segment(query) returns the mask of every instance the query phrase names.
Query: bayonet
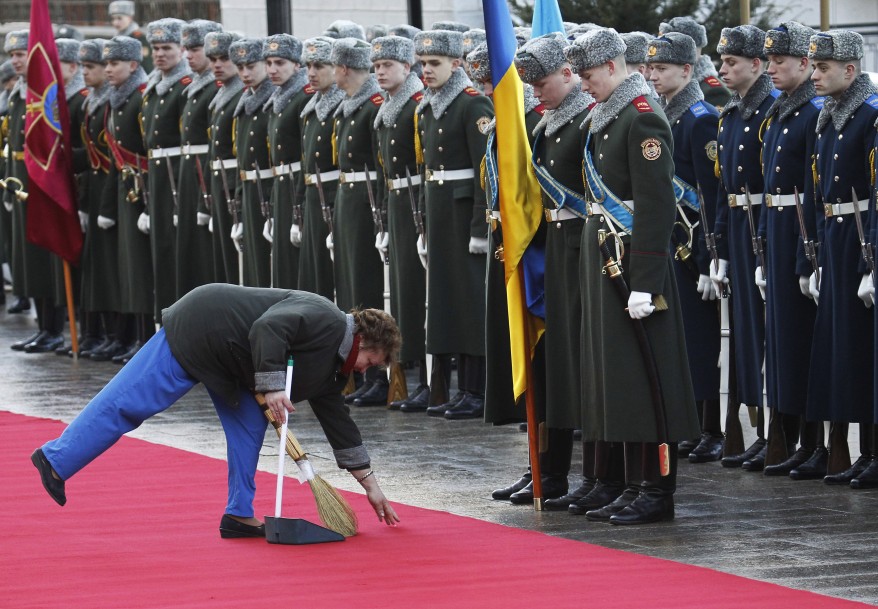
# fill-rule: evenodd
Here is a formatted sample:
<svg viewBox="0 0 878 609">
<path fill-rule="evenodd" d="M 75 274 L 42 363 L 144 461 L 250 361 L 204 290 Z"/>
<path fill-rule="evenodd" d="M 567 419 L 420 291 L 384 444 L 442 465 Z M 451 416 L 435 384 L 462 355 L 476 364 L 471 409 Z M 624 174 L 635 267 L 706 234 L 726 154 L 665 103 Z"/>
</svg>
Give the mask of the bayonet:
<svg viewBox="0 0 878 609">
<path fill-rule="evenodd" d="M 809 238 L 803 208 L 797 187 L 794 185 L 794 200 L 800 229 L 800 233 L 803 243 L 805 256 L 809 260 L 816 279 L 817 285 L 819 285 L 820 279 L 820 274 L 816 250 L 816 246 L 813 240 Z"/>
<path fill-rule="evenodd" d="M 255 172 L 255 180 L 257 193 L 260 203 L 260 209 L 263 217 L 268 220 L 271 220 L 271 211 L 270 202 L 265 199 L 263 194 L 261 174 L 258 162 L 254 161 L 253 165 Z"/>
<path fill-rule="evenodd" d="M 176 215 L 179 209 L 177 189 L 175 175 L 174 177 L 173 165 L 170 157 L 166 156 L 166 164 L 169 182 L 171 189 L 174 210 Z"/>
<path fill-rule="evenodd" d="M 711 231 L 708 222 L 704 198 L 700 184 L 697 184 L 697 192 L 699 203 L 699 211 L 701 224 L 707 249 L 713 263 L 714 268 L 719 269 L 719 259 L 715 233 Z M 728 295 L 726 284 L 723 281 L 721 285 L 721 297 L 725 299 Z"/>
<path fill-rule="evenodd" d="M 377 233 L 380 234 L 384 234 L 385 230 L 382 215 L 382 211 L 378 206 L 375 200 L 372 188 L 368 165 L 364 165 L 366 187 L 368 196 L 374 225 Z M 382 250 L 382 257 L 385 265 L 389 265 L 389 258 L 386 250 Z"/>
<path fill-rule="evenodd" d="M 238 224 L 238 208 L 237 201 L 231 197 L 229 187 L 226 171 L 221 158 L 218 155 L 217 162 L 224 191 L 224 195 L 227 203 L 228 212 L 232 217 L 233 225 Z"/>
<path fill-rule="evenodd" d="M 329 234 L 332 238 L 332 242 L 334 243 L 334 232 L 332 214 L 332 208 L 326 203 L 322 182 L 321 172 L 315 163 L 315 171 L 314 175 L 315 183 L 318 193 L 323 219 L 327 225 Z"/>
<path fill-rule="evenodd" d="M 860 216 L 859 202 L 854 188 L 852 186 L 852 200 L 854 208 L 853 214 L 854 216 L 862 255 L 874 285 L 875 277 L 875 265 L 874 256 L 872 252 L 872 245 L 866 241 L 862 220 Z"/>
<path fill-rule="evenodd" d="M 766 277 L 766 264 L 762 240 L 758 233 L 758 227 L 755 225 L 749 188 L 749 185 L 745 185 L 745 195 L 746 203 L 745 207 L 747 214 L 753 252 L 757 259 L 762 271 L 763 280 Z"/>
<path fill-rule="evenodd" d="M 209 211 L 212 207 L 212 198 L 206 186 L 203 172 L 203 168 L 200 160 L 200 156 L 196 155 L 195 159 L 196 163 L 196 172 L 202 194 L 203 201 L 206 209 Z"/>
</svg>

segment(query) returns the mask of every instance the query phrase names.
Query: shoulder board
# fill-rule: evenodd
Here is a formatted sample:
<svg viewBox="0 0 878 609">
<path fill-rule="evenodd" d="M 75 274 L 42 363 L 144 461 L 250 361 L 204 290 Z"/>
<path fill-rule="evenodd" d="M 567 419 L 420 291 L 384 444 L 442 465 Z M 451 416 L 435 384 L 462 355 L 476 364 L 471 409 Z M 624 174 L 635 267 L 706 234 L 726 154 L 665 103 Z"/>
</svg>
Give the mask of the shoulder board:
<svg viewBox="0 0 878 609">
<path fill-rule="evenodd" d="M 531 109 L 535 112 L 542 116 L 546 113 L 546 109 L 542 103 Z"/>
<path fill-rule="evenodd" d="M 307 95 L 312 95 L 316 93 L 316 89 L 311 85 L 310 84 L 306 84 L 303 88 L 303 92 Z"/>
<path fill-rule="evenodd" d="M 878 94 L 873 94 L 868 98 L 863 102 L 874 108 L 878 109 Z"/>
<path fill-rule="evenodd" d="M 462 91 L 465 93 L 471 96 L 475 97 L 480 95 L 480 92 L 476 89 L 472 87 L 467 87 Z"/>
<path fill-rule="evenodd" d="M 771 97 L 772 97 L 776 99 L 777 98 L 781 95 L 781 91 L 775 88 L 773 88 L 770 93 Z"/>
<path fill-rule="evenodd" d="M 640 113 L 652 113 L 653 111 L 652 107 L 644 96 L 639 96 L 635 98 L 631 102 Z"/>
<path fill-rule="evenodd" d="M 420 103 L 424 96 L 424 95 L 423 91 L 419 91 L 417 92 L 411 96 L 411 99 L 415 100 L 416 102 Z"/>
<path fill-rule="evenodd" d="M 89 95 L 89 91 L 88 88 L 84 88 L 79 91 L 79 94 L 85 97 Z"/>
<path fill-rule="evenodd" d="M 384 98 L 380 93 L 376 93 L 370 97 L 370 101 L 376 106 L 380 106 L 384 103 Z"/>
<path fill-rule="evenodd" d="M 134 38 L 141 38 L 143 37 L 143 33 L 139 30 L 134 30 L 136 31 L 131 32 L 130 36 Z"/>
<path fill-rule="evenodd" d="M 708 76 L 703 80 L 711 87 L 722 87 L 723 85 L 722 84 L 716 77 L 712 76 Z"/>
<path fill-rule="evenodd" d="M 822 109 L 824 105 L 825 101 L 825 98 L 821 96 L 817 96 L 810 100 L 810 102 L 814 107 L 818 109 Z"/>
<path fill-rule="evenodd" d="M 699 117 L 709 112 L 702 101 L 698 101 L 689 108 L 690 112 L 696 117 Z"/>
<path fill-rule="evenodd" d="M 188 86 L 192 82 L 192 78 L 189 76 L 184 76 L 180 81 L 184 86 Z"/>
<path fill-rule="evenodd" d="M 142 94 L 145 90 L 147 86 L 147 83 L 145 82 L 140 85 L 139 86 L 138 88 L 141 93 Z"/>
</svg>

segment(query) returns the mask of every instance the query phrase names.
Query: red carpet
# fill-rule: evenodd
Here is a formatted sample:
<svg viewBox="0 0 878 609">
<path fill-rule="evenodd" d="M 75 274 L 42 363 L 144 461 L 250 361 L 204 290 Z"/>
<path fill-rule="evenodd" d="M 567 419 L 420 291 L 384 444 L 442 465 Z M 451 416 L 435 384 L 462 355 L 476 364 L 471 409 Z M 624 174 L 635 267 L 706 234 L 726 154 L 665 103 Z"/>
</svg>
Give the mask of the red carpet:
<svg viewBox="0 0 878 609">
<path fill-rule="evenodd" d="M 867 606 L 704 569 L 552 537 L 434 511 L 397 505 L 403 524 L 393 530 L 377 523 L 363 495 L 347 495 L 361 519 L 361 534 L 342 543 L 306 546 L 269 545 L 262 540 L 221 540 L 217 529 L 225 499 L 225 462 L 127 437 L 67 483 L 68 504 L 62 509 L 47 496 L 28 457 L 34 448 L 63 431 L 62 423 L 0 412 L 0 463 L 4 464 L 0 493 L 0 522 L 4 523 L 0 545 L 0 607 L 7 609 L 47 608 L 86 609 L 285 607 L 299 609 L 338 608 L 427 609 L 442 608 L 593 607 L 627 609 L 702 606 L 708 597 L 711 609 L 738 609 L 742 607 L 794 607 L 798 609 L 830 609 Z M 318 522 L 311 492 L 290 482 L 285 497 L 285 513 Z M 256 515 L 273 513 L 274 476 L 260 472 Z M 526 578 L 540 585 L 521 586 Z"/>
</svg>

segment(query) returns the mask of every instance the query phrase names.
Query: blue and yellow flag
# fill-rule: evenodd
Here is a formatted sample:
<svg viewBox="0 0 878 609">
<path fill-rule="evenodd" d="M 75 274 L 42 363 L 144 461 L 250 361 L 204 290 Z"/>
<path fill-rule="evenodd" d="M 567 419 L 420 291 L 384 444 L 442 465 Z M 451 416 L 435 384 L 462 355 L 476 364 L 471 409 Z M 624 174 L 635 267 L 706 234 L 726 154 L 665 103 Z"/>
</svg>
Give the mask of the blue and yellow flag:
<svg viewBox="0 0 878 609">
<path fill-rule="evenodd" d="M 559 5 L 557 0 L 535 0 L 532 22 L 532 38 L 536 38 L 543 35 L 558 32 L 564 34 L 564 30 L 563 21 Z"/>
<path fill-rule="evenodd" d="M 542 219 L 543 211 L 539 186 L 530 161 L 531 155 L 525 123 L 523 97 L 523 84 L 517 73 L 513 60 L 517 47 L 506 0 L 482 0 L 494 90 L 493 99 L 495 105 L 499 203 L 503 235 L 514 396 L 518 399 L 527 389 L 527 371 L 534 347 L 544 327 L 542 320 L 531 314 L 527 307 L 523 266 L 523 257 Z"/>
</svg>

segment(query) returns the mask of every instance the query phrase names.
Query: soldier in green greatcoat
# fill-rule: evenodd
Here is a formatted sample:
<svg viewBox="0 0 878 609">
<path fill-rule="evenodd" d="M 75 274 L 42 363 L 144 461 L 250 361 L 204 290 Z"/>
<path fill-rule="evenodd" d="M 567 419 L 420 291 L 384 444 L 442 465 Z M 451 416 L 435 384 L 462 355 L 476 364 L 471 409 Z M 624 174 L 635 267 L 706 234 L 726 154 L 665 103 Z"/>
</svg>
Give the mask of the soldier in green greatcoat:
<svg viewBox="0 0 878 609">
<path fill-rule="evenodd" d="M 148 75 L 153 69 L 153 64 L 150 45 L 139 25 L 134 19 L 135 15 L 135 3 L 131 0 L 116 0 L 109 3 L 108 12 L 112 26 L 116 29 L 118 35 L 131 37 L 138 41 L 141 45 L 141 65 Z"/>
<path fill-rule="evenodd" d="M 643 95 L 645 81 L 639 73 L 627 74 L 624 57 L 625 45 L 616 30 L 599 28 L 586 33 L 564 51 L 582 79 L 582 87 L 599 103 L 585 119 L 584 173 L 587 187 L 589 216 L 582 232 L 580 262 L 582 300 L 581 363 L 583 440 L 625 443 L 625 491 L 607 506 L 586 512 L 586 518 L 616 524 L 636 524 L 673 519 L 676 483 L 677 441 L 695 437 L 700 430 L 689 371 L 682 320 L 669 247 L 676 209 L 676 199 L 673 188 L 673 139 L 669 125 L 656 100 Z M 616 278 L 604 273 L 606 262 L 599 248 L 599 238 L 607 233 L 612 258 L 620 257 L 624 273 Z M 667 475 L 661 475 L 659 442 L 668 443 Z M 650 383 L 645 360 L 656 364 L 658 383 Z M 652 349 L 637 341 L 636 325 L 642 325 Z M 628 285 L 622 290 L 617 282 L 624 279 Z"/>
<path fill-rule="evenodd" d="M 5 177 L 7 158 L 7 147 L 6 143 L 8 124 L 9 96 L 18 79 L 11 60 L 7 60 L 0 64 L 0 173 Z M 11 232 L 11 215 L 4 205 L 0 205 L 0 259 L 5 263 L 10 262 Z M 5 290 L 0 295 L 0 305 L 6 305 Z M 0 200 L 4 199 L 6 195 L 0 192 Z"/>
<path fill-rule="evenodd" d="M 719 80 L 717 71 L 710 57 L 702 53 L 702 49 L 708 44 L 706 28 L 691 17 L 673 17 L 667 22 L 662 22 L 659 27 L 660 34 L 676 32 L 688 35 L 696 42 L 696 60 L 692 80 L 698 84 L 702 91 L 705 101 L 714 106 L 721 112 L 726 104 L 732 98 L 732 92 Z"/>
<path fill-rule="evenodd" d="M 483 415 L 485 379 L 485 259 L 488 249 L 485 194 L 481 187 L 479 170 L 486 150 L 488 128 L 493 117 L 493 108 L 490 100 L 473 87 L 462 67 L 462 33 L 447 30 L 433 30 L 419 33 L 414 40 L 416 53 L 422 65 L 424 81 L 429 90 L 417 109 L 417 144 L 423 157 L 422 179 L 426 182 L 421 192 L 427 217 L 428 292 L 427 351 L 445 360 L 454 353 L 458 356 L 458 394 L 448 402 L 427 408 L 428 415 L 452 418 L 477 418 Z"/>
<path fill-rule="evenodd" d="M 417 252 L 416 241 L 418 230 L 413 213 L 417 214 L 423 227 L 422 212 L 417 207 L 421 182 L 416 159 L 414 129 L 415 108 L 424 96 L 423 83 L 410 68 L 415 62 L 413 41 L 400 36 L 386 36 L 373 39 L 371 57 L 378 84 L 385 92 L 385 101 L 378 110 L 372 126 L 377 131 L 381 164 L 387 191 L 386 207 L 387 215 L 386 236 L 376 236 L 376 247 L 389 258 L 390 310 L 399 325 L 403 338 L 399 361 L 409 364 L 419 364 L 419 383 L 405 399 L 391 403 L 391 407 L 406 412 L 424 412 L 429 404 L 429 389 L 427 375 L 425 331 L 426 274 Z M 411 178 L 411 188 L 407 177 L 407 171 Z"/>
<path fill-rule="evenodd" d="M 179 214 L 178 193 L 179 185 L 177 178 L 179 170 L 181 147 L 180 123 L 186 98 L 183 91 L 193 80 L 188 63 L 183 59 L 182 40 L 182 29 L 186 22 L 178 19 L 166 18 L 149 23 L 147 30 L 156 69 L 150 76 L 143 97 L 142 120 L 143 139 L 149 158 L 148 185 L 150 206 L 147 211 L 154 275 L 154 320 L 161 320 L 161 311 L 176 300 L 176 221 Z"/>
<path fill-rule="evenodd" d="M 268 146 L 274 181 L 271 194 L 272 218 L 263 234 L 272 241 L 272 287 L 294 289 L 298 287 L 299 253 L 301 241 L 301 218 L 305 187 L 301 169 L 301 127 L 300 114 L 306 103 L 314 93 L 314 89 L 307 83 L 307 72 L 301 69 L 302 42 L 288 34 L 277 34 L 266 39 L 262 48 L 269 79 L 277 88 L 266 104 L 268 115 Z"/>
<path fill-rule="evenodd" d="M 264 223 L 271 217 L 270 200 L 273 175 L 268 153 L 268 111 L 263 108 L 276 89 L 268 78 L 263 57 L 263 39 L 245 38 L 232 43 L 229 50 L 230 57 L 237 67 L 239 75 L 246 89 L 240 98 L 234 112 L 235 151 L 238 162 L 238 188 L 241 204 L 240 225 L 234 233 L 238 248 L 243 248 L 243 285 L 255 287 L 271 287 L 271 246 L 262 236 Z"/>
<path fill-rule="evenodd" d="M 239 254 L 231 235 L 233 226 L 237 224 L 239 199 L 236 198 L 237 160 L 234 155 L 234 111 L 243 92 L 243 86 L 236 67 L 229 57 L 229 45 L 240 38 L 237 34 L 226 32 L 211 32 L 205 35 L 205 54 L 210 58 L 212 74 L 221 87 L 209 104 L 209 131 L 210 186 L 213 202 L 211 209 L 212 244 L 215 281 L 236 284 L 240 283 Z"/>
<path fill-rule="evenodd" d="M 333 40 L 324 36 L 305 40 L 302 58 L 307 68 L 309 83 L 315 91 L 300 114 L 302 122 L 302 170 L 304 174 L 305 191 L 299 264 L 299 289 L 320 294 L 332 300 L 335 292 L 331 254 L 326 245 L 329 232 L 325 216 L 331 217 L 340 174 L 333 153 L 333 114 L 346 95 L 336 86 L 330 57 Z M 316 174 L 319 170 L 322 185 L 324 210 L 321 205 Z"/>
<path fill-rule="evenodd" d="M 197 19 L 184 24 L 181 36 L 185 58 L 192 72 L 192 81 L 184 91 L 184 103 L 180 119 L 181 151 L 177 183 L 178 191 L 179 211 L 177 215 L 175 256 L 176 264 L 176 298 L 178 299 L 195 287 L 215 281 L 210 223 L 210 208 L 213 192 L 210 188 L 208 129 L 209 117 L 209 105 L 219 88 L 210 68 L 210 61 L 204 51 L 204 38 L 207 33 L 221 31 L 223 26 L 212 21 Z"/>
</svg>

